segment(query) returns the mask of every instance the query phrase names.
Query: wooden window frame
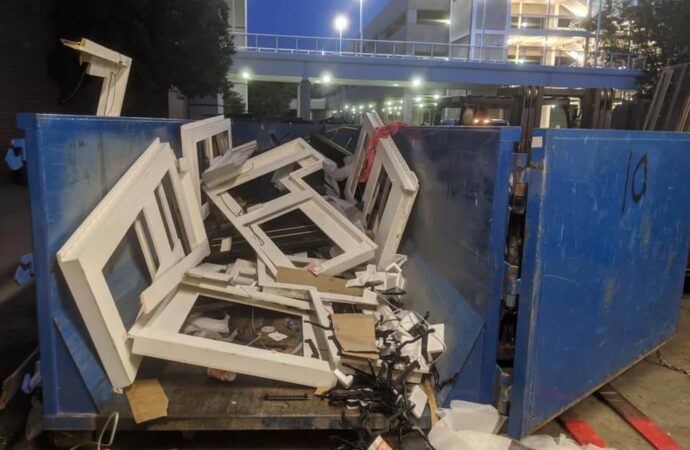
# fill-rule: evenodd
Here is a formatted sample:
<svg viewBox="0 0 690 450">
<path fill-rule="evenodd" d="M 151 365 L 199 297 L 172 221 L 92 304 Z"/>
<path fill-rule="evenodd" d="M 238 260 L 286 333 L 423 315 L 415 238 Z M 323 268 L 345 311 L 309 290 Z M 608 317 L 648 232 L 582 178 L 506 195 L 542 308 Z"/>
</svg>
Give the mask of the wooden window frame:
<svg viewBox="0 0 690 450">
<path fill-rule="evenodd" d="M 104 268 L 133 225 L 153 283 L 141 292 L 139 315 L 150 312 L 175 289 L 187 270 L 197 265 L 210 251 L 199 209 L 190 190 L 189 173 L 179 168 L 188 166 L 184 160 L 179 166 L 178 161 L 169 145 L 156 139 L 92 211 L 57 253 L 58 262 L 110 380 L 115 388 L 121 388 L 133 383 L 141 359 L 131 354 L 126 327 L 122 320 L 103 272 Z M 184 236 L 178 236 L 162 182 L 169 177 L 181 227 Z M 183 239 L 187 242 L 189 252 L 185 254 Z M 159 263 L 157 269 L 154 261 L 154 252 Z M 145 224 L 139 219 L 142 213 L 145 218 Z M 171 248 L 168 233 L 174 243 Z"/>
<path fill-rule="evenodd" d="M 361 201 L 365 227 L 375 234 L 374 242 L 378 245 L 375 258 L 378 270 L 385 271 L 393 262 L 419 189 L 419 182 L 415 174 L 410 169 L 392 138 L 386 137 L 379 140 L 372 168 L 365 186 Z M 350 174 L 345 189 L 346 198 L 354 200 L 359 178 L 365 163 L 366 147 L 377 129 L 385 126 L 377 113 L 366 113 L 364 119 Z M 380 195 L 387 195 L 385 204 L 381 206 L 379 220 L 370 227 L 369 219 Z M 383 193 L 378 183 L 379 177 L 383 172 L 391 184 L 387 194 Z"/>
<path fill-rule="evenodd" d="M 260 227 L 263 223 L 298 209 L 303 213 L 318 227 L 341 249 L 343 253 L 322 263 L 316 270 L 320 273 L 335 275 L 370 260 L 375 255 L 376 245 L 364 233 L 342 215 L 306 183 L 303 178 L 322 169 L 324 157 L 310 146 L 302 139 L 297 139 L 247 160 L 237 172 L 233 171 L 223 178 L 215 178 L 213 185 L 204 184 L 204 189 L 211 202 L 215 205 L 252 247 L 271 273 L 276 276 L 278 266 L 295 267 L 286 254 L 283 253 Z M 298 164 L 299 168 L 277 181 L 287 190 L 285 194 L 245 212 L 242 207 L 227 191 L 259 177 L 289 167 L 294 164 Z"/>
<path fill-rule="evenodd" d="M 329 315 L 332 311 L 324 305 L 318 294 L 311 295 L 309 301 L 290 298 L 263 292 L 258 287 L 228 285 L 231 277 L 224 266 L 206 263 L 189 270 L 174 295 L 151 315 L 140 320 L 130 330 L 129 335 L 133 340 L 132 353 L 141 356 L 146 356 L 234 372 L 315 387 L 333 387 L 338 380 L 334 372 L 339 366 L 340 358 L 337 347 L 330 336 L 333 331 L 325 329 L 330 325 Z M 213 299 L 276 311 L 302 318 L 303 355 L 284 354 L 239 344 L 222 342 L 185 334 L 178 332 L 189 315 L 196 300 L 201 295 Z M 306 339 L 311 339 L 319 352 L 319 359 L 308 356 L 311 351 Z M 310 322 L 317 322 L 322 327 L 313 327 Z"/>
<path fill-rule="evenodd" d="M 231 120 L 221 115 L 185 124 L 180 127 L 180 134 L 183 157 L 192 162 L 192 171 L 193 181 L 196 187 L 196 195 L 198 204 L 202 207 L 202 212 L 205 218 L 208 214 L 208 206 L 202 203 L 200 189 L 201 174 L 206 170 L 214 166 L 224 156 L 232 152 Z M 219 156 L 214 156 L 213 151 L 213 137 L 227 132 L 228 138 L 228 150 Z M 198 144 L 204 142 L 204 155 L 209 164 L 209 168 L 203 168 L 199 167 L 198 156 Z"/>
</svg>

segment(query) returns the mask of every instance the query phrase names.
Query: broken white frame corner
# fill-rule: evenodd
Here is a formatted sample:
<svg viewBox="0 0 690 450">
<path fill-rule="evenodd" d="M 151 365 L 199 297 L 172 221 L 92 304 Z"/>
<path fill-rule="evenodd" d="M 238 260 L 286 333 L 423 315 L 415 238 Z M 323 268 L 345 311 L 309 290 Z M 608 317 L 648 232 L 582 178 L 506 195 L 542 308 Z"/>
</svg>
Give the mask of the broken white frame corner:
<svg viewBox="0 0 690 450">
<path fill-rule="evenodd" d="M 378 247 L 375 259 L 378 270 L 385 271 L 388 266 L 395 261 L 397 251 L 419 189 L 419 182 L 415 174 L 410 169 L 391 137 L 379 139 L 371 171 L 362 196 L 362 210 L 366 229 L 374 232 L 374 240 Z M 364 119 L 351 171 L 346 185 L 345 194 L 348 199 L 353 199 L 357 188 L 359 178 L 364 166 L 367 146 L 376 130 L 384 125 L 377 113 L 366 113 Z M 384 186 L 380 186 L 379 179 L 384 173 L 390 182 L 389 192 L 383 192 Z M 385 197 L 385 203 L 380 204 L 377 216 L 372 218 L 372 214 L 381 196 Z"/>
<path fill-rule="evenodd" d="M 73 41 L 65 39 L 61 39 L 62 44 L 77 51 L 80 55 L 80 63 L 87 63 L 86 73 L 103 79 L 96 116 L 120 116 L 125 95 L 133 59 L 84 38 L 79 41 Z"/>
<path fill-rule="evenodd" d="M 130 229 L 134 228 L 152 283 L 140 294 L 141 312 L 147 313 L 171 293 L 186 271 L 198 264 L 210 252 L 199 209 L 179 177 L 176 157 L 169 145 L 156 139 L 98 204 L 57 253 L 58 262 L 113 387 L 120 388 L 130 385 L 134 380 L 141 358 L 131 354 L 126 330 L 103 272 L 104 268 Z M 173 197 L 169 205 L 163 182 L 168 175 Z M 185 235 L 179 236 L 176 230 L 176 222 Z M 175 211 L 170 211 L 170 204 L 178 206 Z M 186 255 L 183 240 L 189 244 Z"/>
</svg>

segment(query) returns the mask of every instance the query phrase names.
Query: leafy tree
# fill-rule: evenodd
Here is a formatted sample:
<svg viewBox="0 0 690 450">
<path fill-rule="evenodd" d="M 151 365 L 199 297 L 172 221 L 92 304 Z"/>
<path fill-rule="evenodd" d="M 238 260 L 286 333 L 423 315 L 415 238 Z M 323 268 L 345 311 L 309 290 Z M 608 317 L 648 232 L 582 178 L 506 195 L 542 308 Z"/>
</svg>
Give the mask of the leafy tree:
<svg viewBox="0 0 690 450">
<path fill-rule="evenodd" d="M 232 63 L 233 43 L 228 28 L 228 4 L 223 0 L 62 0 L 57 3 L 53 14 L 57 36 L 77 40 L 84 37 L 132 57 L 133 62 L 123 114 L 132 115 L 167 115 L 167 92 L 172 86 L 188 97 L 224 92 L 230 87 L 226 75 Z M 75 52 L 58 47 L 52 54 L 52 73 L 65 94 L 73 90 L 82 70 L 76 62 Z M 80 103 L 93 105 L 93 99 L 84 100 L 83 95 Z M 86 91 L 94 91 L 87 86 L 93 83 L 84 79 Z"/>
<path fill-rule="evenodd" d="M 297 84 L 293 83 L 285 83 L 258 81 L 251 81 L 248 86 L 248 112 L 260 117 L 272 117 L 274 118 L 287 117 L 290 112 L 289 107 L 291 100 L 296 98 L 297 94 Z"/>
<path fill-rule="evenodd" d="M 601 23 L 601 48 L 609 52 L 630 52 L 644 58 L 645 63 L 640 81 L 640 94 L 647 96 L 652 94 L 660 73 L 664 67 L 690 61 L 690 0 L 605 0 Z M 596 29 L 596 18 L 589 23 L 589 30 Z"/>
<path fill-rule="evenodd" d="M 224 112 L 229 115 L 236 114 L 243 114 L 245 111 L 245 104 L 244 100 L 239 93 L 231 89 L 230 83 L 226 88 L 223 93 L 224 101 Z"/>
</svg>

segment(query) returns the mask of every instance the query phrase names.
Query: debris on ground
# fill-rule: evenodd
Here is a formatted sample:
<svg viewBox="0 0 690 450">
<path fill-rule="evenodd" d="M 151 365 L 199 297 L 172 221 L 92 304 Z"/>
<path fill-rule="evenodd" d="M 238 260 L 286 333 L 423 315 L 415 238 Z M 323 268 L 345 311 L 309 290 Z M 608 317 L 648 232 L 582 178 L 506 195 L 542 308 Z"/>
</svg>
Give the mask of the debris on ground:
<svg viewBox="0 0 690 450">
<path fill-rule="evenodd" d="M 601 450 L 601 448 L 593 445 L 589 445 L 582 447 L 562 434 L 557 439 L 547 435 L 535 435 L 527 437 L 518 442 L 508 437 L 498 434 L 505 421 L 505 417 L 500 415 L 494 406 L 465 401 L 453 400 L 450 404 L 450 408 L 439 410 L 439 415 L 443 417 L 431 430 L 428 435 L 429 442 L 435 450 L 581 450 Z"/>
</svg>

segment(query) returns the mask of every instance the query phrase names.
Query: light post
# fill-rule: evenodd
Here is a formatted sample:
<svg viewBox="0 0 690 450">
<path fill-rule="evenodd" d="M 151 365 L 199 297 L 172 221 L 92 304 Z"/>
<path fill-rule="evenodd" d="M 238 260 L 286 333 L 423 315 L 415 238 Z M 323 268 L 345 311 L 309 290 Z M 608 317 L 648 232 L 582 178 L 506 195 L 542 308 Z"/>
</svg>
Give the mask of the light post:
<svg viewBox="0 0 690 450">
<path fill-rule="evenodd" d="M 342 36 L 343 30 L 347 28 L 348 24 L 348 20 L 346 16 L 342 15 L 338 15 L 335 19 L 334 24 L 335 28 L 338 30 L 339 34 L 339 54 L 342 55 Z"/>
<path fill-rule="evenodd" d="M 360 50 L 359 48 L 360 53 L 363 52 L 363 1 L 365 0 L 359 0 L 359 28 L 360 46 Z"/>
<path fill-rule="evenodd" d="M 485 59 L 486 55 L 486 6 L 487 0 L 483 0 L 482 17 L 482 47 L 481 49 L 482 59 Z M 521 21 L 521 16 L 520 19 Z"/>
</svg>

